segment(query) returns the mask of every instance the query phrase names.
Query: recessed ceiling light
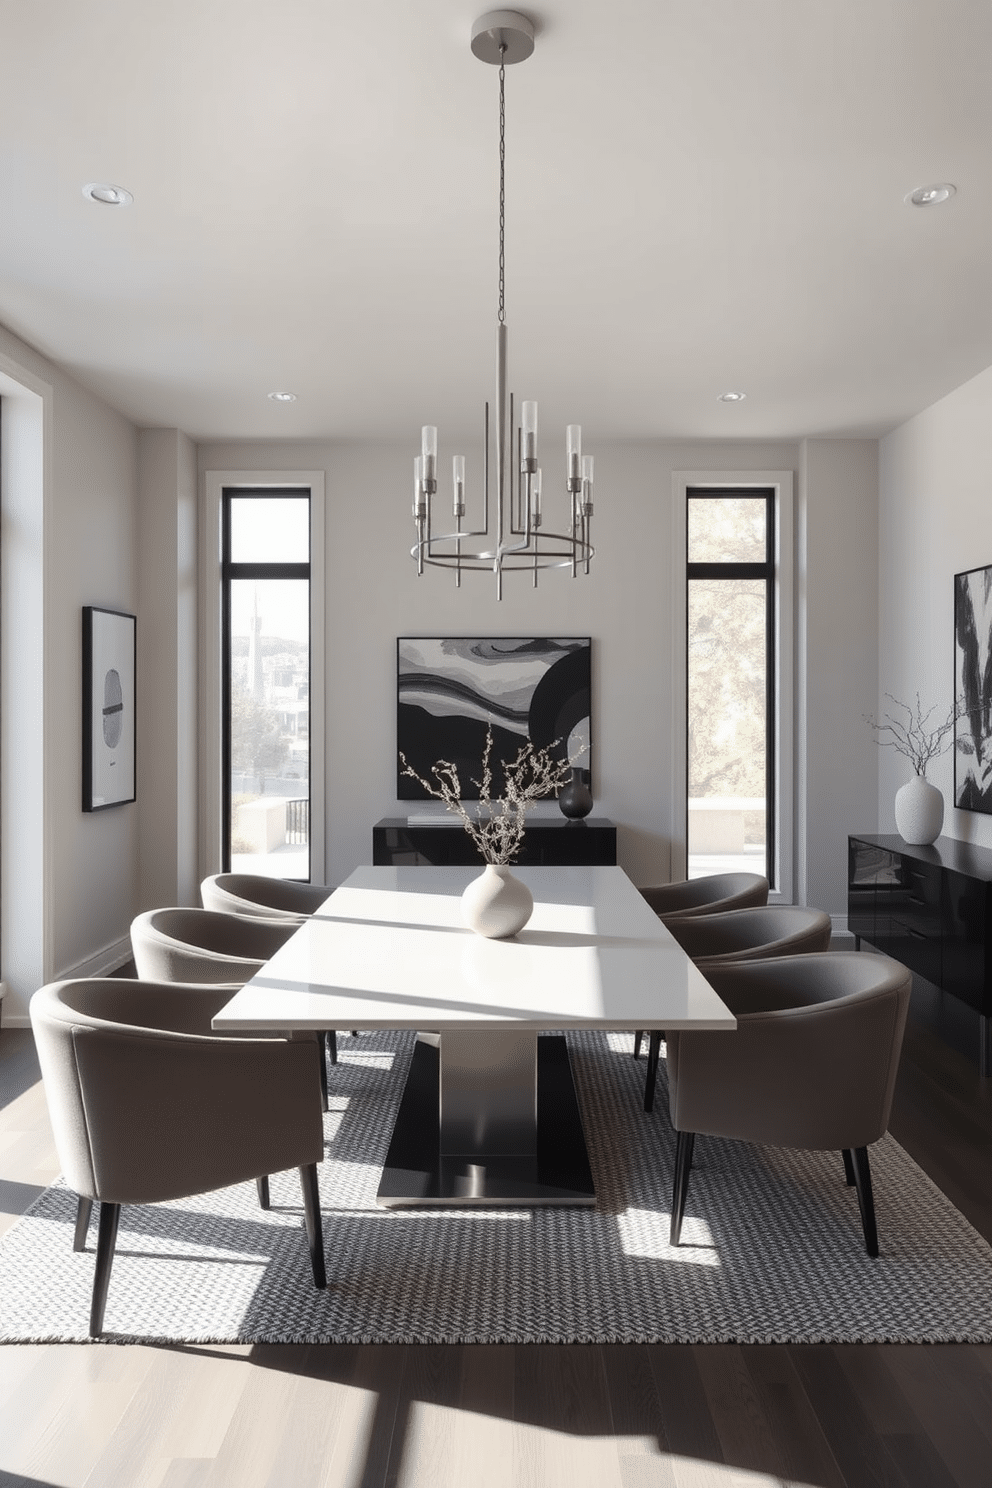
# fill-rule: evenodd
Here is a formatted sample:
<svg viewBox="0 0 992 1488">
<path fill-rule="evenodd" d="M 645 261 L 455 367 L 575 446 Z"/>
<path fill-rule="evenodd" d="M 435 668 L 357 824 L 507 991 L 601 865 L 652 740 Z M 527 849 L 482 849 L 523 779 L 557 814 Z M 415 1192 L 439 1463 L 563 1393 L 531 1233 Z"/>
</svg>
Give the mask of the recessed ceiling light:
<svg viewBox="0 0 992 1488">
<path fill-rule="evenodd" d="M 129 206 L 133 201 L 132 193 L 122 187 L 113 184 L 96 182 L 83 185 L 82 192 L 85 198 L 98 204 L 112 206 Z"/>
<path fill-rule="evenodd" d="M 719 395 L 719 401 L 727 403 L 735 403 L 743 401 L 747 395 L 741 391 L 728 391 Z"/>
<path fill-rule="evenodd" d="M 297 395 L 293 392 L 282 390 L 277 390 L 269 393 L 268 398 L 273 401 L 284 403 L 289 403 L 297 400 Z"/>
<path fill-rule="evenodd" d="M 906 203 L 921 207 L 940 204 L 947 201 L 956 191 L 956 187 L 950 183 L 939 183 L 920 187 L 908 194 L 905 199 Z"/>
</svg>

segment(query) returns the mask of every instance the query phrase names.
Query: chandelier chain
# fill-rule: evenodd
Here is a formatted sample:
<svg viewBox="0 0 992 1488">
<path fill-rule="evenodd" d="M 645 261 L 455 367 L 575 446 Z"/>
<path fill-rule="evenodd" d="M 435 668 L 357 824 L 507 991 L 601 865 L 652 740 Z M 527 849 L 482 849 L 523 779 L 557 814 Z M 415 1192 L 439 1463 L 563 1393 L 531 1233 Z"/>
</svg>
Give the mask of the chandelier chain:
<svg viewBox="0 0 992 1488">
<path fill-rule="evenodd" d="M 499 151 L 500 173 L 499 198 L 499 290 L 498 323 L 505 324 L 505 132 L 505 65 L 504 60 L 506 48 L 504 43 L 500 48 L 501 60 L 499 71 Z"/>
</svg>

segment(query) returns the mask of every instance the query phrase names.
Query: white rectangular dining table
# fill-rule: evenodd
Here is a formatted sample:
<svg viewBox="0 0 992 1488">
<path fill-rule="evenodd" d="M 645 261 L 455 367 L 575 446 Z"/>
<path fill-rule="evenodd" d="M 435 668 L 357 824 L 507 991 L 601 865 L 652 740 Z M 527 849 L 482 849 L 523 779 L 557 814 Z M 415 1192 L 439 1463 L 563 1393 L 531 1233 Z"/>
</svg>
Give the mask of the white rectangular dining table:
<svg viewBox="0 0 992 1488">
<path fill-rule="evenodd" d="M 382 1206 L 589 1204 L 596 1202 L 565 1039 L 557 1035 L 568 1029 L 735 1029 L 735 1019 L 619 867 L 522 867 L 514 870 L 534 893 L 534 914 L 523 931 L 510 940 L 485 940 L 462 925 L 459 896 L 478 870 L 458 867 L 358 867 L 212 1020 L 216 1030 L 230 1032 L 415 1029 L 419 1034 L 377 1197 Z"/>
</svg>

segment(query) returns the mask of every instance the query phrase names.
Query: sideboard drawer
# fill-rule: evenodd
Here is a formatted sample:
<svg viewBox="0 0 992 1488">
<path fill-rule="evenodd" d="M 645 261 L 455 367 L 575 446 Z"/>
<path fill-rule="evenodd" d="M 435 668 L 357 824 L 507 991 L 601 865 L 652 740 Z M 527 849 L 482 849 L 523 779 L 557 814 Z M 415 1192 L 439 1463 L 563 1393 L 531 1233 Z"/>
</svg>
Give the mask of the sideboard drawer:
<svg viewBox="0 0 992 1488">
<path fill-rule="evenodd" d="M 984 1077 L 992 1076 L 992 851 L 970 843 L 940 837 L 933 845 L 913 846 L 890 834 L 869 834 L 848 839 L 848 923 L 852 933 L 902 963 L 913 972 L 973 1008 L 979 1015 L 979 1070 Z"/>
<path fill-rule="evenodd" d="M 992 977 L 990 973 L 989 926 L 987 922 L 988 902 L 987 886 L 955 873 L 947 873 L 947 910 L 944 929 L 943 987 L 983 1014 L 992 1013 Z"/>
</svg>

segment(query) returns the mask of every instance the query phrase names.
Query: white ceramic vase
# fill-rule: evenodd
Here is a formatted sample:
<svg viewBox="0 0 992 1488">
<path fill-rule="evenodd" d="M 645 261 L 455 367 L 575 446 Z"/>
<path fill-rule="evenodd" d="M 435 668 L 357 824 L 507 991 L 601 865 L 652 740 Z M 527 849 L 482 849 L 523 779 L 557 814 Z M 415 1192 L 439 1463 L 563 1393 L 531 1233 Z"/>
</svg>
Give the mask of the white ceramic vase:
<svg viewBox="0 0 992 1488">
<path fill-rule="evenodd" d="M 508 866 L 487 864 L 482 874 L 468 885 L 462 896 L 462 917 L 465 924 L 477 934 L 486 938 L 509 938 L 518 933 L 527 923 L 533 911 L 533 897 L 527 885 L 513 875 Z"/>
<path fill-rule="evenodd" d="M 907 844 L 926 845 L 933 843 L 939 835 L 943 824 L 944 802 L 941 791 L 920 775 L 916 776 L 897 791 L 894 803 L 897 830 Z"/>
</svg>

